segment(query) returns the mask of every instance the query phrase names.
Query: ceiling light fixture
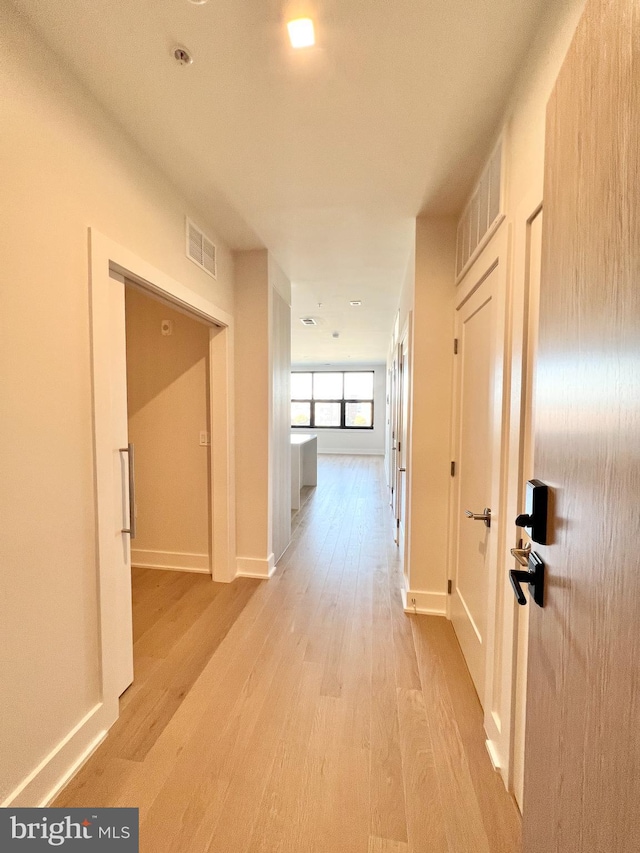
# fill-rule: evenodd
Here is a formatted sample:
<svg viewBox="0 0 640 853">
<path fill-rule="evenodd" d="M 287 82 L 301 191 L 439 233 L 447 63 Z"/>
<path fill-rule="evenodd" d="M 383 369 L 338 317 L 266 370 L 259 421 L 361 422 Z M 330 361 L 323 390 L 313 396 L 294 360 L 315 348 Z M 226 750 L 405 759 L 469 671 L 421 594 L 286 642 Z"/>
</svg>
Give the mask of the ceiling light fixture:
<svg viewBox="0 0 640 853">
<path fill-rule="evenodd" d="M 300 18 L 288 22 L 287 26 L 292 47 L 296 49 L 304 48 L 313 46 L 315 42 L 314 24 L 311 18 Z"/>
<path fill-rule="evenodd" d="M 361 306 L 362 305 L 362 301 L 360 300 L 354 300 L 349 302 L 350 306 L 357 307 Z"/>
<path fill-rule="evenodd" d="M 190 3 L 194 5 L 203 5 L 209 1 L 207 0 L 189 0 Z"/>
</svg>

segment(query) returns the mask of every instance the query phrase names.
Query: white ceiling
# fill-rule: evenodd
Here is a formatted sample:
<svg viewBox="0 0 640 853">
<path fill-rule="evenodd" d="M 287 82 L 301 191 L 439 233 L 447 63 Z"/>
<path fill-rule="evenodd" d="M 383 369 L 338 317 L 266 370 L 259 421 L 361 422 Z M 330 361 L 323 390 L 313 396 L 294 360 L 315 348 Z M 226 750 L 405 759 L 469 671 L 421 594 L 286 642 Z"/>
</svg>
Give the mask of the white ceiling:
<svg viewBox="0 0 640 853">
<path fill-rule="evenodd" d="M 412 220 L 420 211 L 449 212 L 458 210 L 486 152 L 515 73 L 540 14 L 554 0 L 211 0 L 203 6 L 180 0 L 14 0 L 43 36 L 139 144 L 192 199 L 234 249 L 268 246 L 293 283 L 293 359 L 315 361 L 383 361 L 411 242 Z M 316 20 L 317 48 L 295 53 L 288 45 L 285 20 L 306 12 Z M 178 67 L 171 55 L 175 44 L 186 45 L 195 59 L 190 67 Z M 319 327 L 305 329 L 297 318 L 309 314 L 320 318 Z M 349 308 L 350 299 L 363 299 L 362 308 Z"/>
</svg>

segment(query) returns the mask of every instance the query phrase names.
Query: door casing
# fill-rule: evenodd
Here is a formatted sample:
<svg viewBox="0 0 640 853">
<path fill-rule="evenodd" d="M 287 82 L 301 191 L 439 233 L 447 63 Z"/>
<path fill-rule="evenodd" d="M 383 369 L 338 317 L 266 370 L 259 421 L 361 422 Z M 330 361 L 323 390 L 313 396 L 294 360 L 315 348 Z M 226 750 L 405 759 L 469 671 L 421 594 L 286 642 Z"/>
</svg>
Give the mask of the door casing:
<svg viewBox="0 0 640 853">
<path fill-rule="evenodd" d="M 121 483 L 114 483 L 111 413 L 111 347 L 109 312 L 109 289 L 114 282 L 112 274 L 132 281 L 142 288 L 167 301 L 175 308 L 197 316 L 211 324 L 210 341 L 211 386 L 210 393 L 211 441 L 212 580 L 230 582 L 235 576 L 235 497 L 233 475 L 232 318 L 213 303 L 171 278 L 136 255 L 95 230 L 90 228 L 90 293 L 94 439 L 94 457 L 101 657 L 102 702 L 109 706 L 112 722 L 117 718 L 119 689 L 122 679 L 119 667 L 121 638 L 118 629 L 119 612 L 121 608 L 113 581 L 112 568 L 113 531 L 121 525 L 123 519 L 114 517 L 114 492 L 121 490 Z M 126 368 L 121 375 L 122 386 L 126 389 Z M 124 283 L 122 283 L 122 299 L 124 304 Z"/>
<path fill-rule="evenodd" d="M 513 221 L 513 242 L 508 313 L 509 331 L 508 363 L 505 377 L 508 412 L 503 434 L 503 485 L 502 512 L 505 521 L 498 546 L 498 580 L 503 589 L 501 619 L 496 630 L 494 649 L 495 657 L 493 707 L 485 716 L 485 726 L 494 764 L 499 768 L 505 785 L 510 792 L 514 790 L 514 765 L 517 668 L 516 641 L 518 607 L 508 582 L 507 570 L 516 566 L 509 550 L 517 545 L 518 538 L 514 520 L 523 507 L 522 500 L 525 480 L 524 453 L 526 445 L 531 439 L 525 411 L 532 365 L 528 362 L 528 343 L 531 333 L 530 325 L 538 319 L 531 317 L 529 305 L 529 271 L 531 240 L 531 225 L 542 210 L 542 191 L 537 188 L 527 193 L 517 208 Z"/>
<path fill-rule="evenodd" d="M 396 508 L 397 542 L 403 561 L 406 588 L 409 588 L 407 569 L 410 564 L 409 556 L 407 552 L 408 544 L 407 532 L 410 524 L 410 471 L 408 466 L 411 416 L 411 354 L 412 312 L 410 312 L 398 343 L 397 354 L 398 371 L 397 376 L 397 426 L 396 443 L 397 449 L 395 454 L 396 464 Z"/>
<path fill-rule="evenodd" d="M 490 495 L 488 506 L 492 509 L 492 530 L 487 558 L 488 580 L 488 604 L 486 634 L 486 664 L 483 696 L 479 697 L 484 710 L 484 725 L 487 738 L 486 745 L 494 765 L 501 770 L 506 783 L 509 755 L 500 755 L 497 750 L 505 728 L 500 706 L 500 695 L 502 675 L 502 638 L 504 626 L 505 601 L 509 592 L 501 546 L 504 541 L 506 522 L 503 511 L 508 453 L 507 443 L 503 441 L 508 421 L 508 395 L 510 372 L 507 316 L 511 238 L 511 229 L 508 220 L 503 220 L 495 234 L 457 286 L 456 299 L 456 312 L 465 303 L 492 270 L 496 270 L 495 307 L 491 380 L 490 392 L 493 397 L 492 457 Z M 458 409 L 460 369 L 457 363 L 454 370 L 453 408 L 451 442 L 451 459 L 455 461 L 460 422 Z M 450 494 L 449 529 L 455 532 L 459 508 L 457 483 L 455 479 Z M 453 583 L 457 554 L 457 539 L 453 534 L 450 538 L 448 577 Z M 447 617 L 451 618 L 451 596 L 447 597 Z M 509 598 L 507 607 L 512 606 Z"/>
</svg>

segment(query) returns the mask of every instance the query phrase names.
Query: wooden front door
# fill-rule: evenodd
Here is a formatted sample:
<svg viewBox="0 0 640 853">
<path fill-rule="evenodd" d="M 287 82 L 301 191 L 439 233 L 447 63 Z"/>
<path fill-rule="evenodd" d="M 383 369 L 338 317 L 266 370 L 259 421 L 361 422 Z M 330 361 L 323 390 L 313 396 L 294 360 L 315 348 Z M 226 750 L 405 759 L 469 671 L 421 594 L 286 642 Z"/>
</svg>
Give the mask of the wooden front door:
<svg viewBox="0 0 640 853">
<path fill-rule="evenodd" d="M 524 805 L 524 853 L 636 853 L 640 848 L 640 491 L 640 7 L 635 0 L 589 0 L 548 106 L 540 318 L 535 407 L 535 476 L 551 486 L 552 545 L 534 547 L 546 563 L 546 600 L 543 610 L 530 604 L 530 629 Z"/>
</svg>

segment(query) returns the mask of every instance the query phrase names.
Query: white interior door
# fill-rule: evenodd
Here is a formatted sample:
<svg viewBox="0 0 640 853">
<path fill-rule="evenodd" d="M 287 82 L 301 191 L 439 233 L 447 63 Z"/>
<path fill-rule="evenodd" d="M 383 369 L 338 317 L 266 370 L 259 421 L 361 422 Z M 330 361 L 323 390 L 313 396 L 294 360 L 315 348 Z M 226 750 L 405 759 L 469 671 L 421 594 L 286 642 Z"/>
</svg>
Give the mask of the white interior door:
<svg viewBox="0 0 640 853">
<path fill-rule="evenodd" d="M 491 507 L 492 463 L 494 431 L 493 368 L 495 299 L 498 273 L 496 266 L 457 311 L 456 334 L 458 339 L 457 384 L 456 495 L 454 531 L 456 546 L 451 602 L 451 618 L 479 697 L 483 701 L 485 677 L 491 538 L 495 531 L 481 518 Z M 466 512 L 473 513 L 476 518 L 467 517 Z"/>
<path fill-rule="evenodd" d="M 115 668 L 119 696 L 123 693 L 133 681 L 132 595 L 131 580 L 131 534 L 123 531 L 129 530 L 136 509 L 130 510 L 129 466 L 133 464 L 132 452 L 124 449 L 128 447 L 127 390 L 126 379 L 126 341 L 124 281 L 111 277 L 109 283 L 109 339 L 111 344 L 110 363 L 112 463 L 113 469 L 113 503 L 111 541 L 111 563 L 108 570 L 112 575 L 117 611 L 117 639 Z"/>
<path fill-rule="evenodd" d="M 407 470 L 407 444 L 408 422 L 409 386 L 409 355 L 408 332 L 399 344 L 399 354 L 398 389 L 399 393 L 398 406 L 398 434 L 396 458 L 397 462 L 396 489 L 397 499 L 396 503 L 397 519 L 397 543 L 403 556 L 406 537 Z"/>
<path fill-rule="evenodd" d="M 396 469 L 397 463 L 396 459 L 397 451 L 397 406 L 398 388 L 397 384 L 398 362 L 396 355 L 389 371 L 389 442 L 388 479 L 390 490 L 390 503 L 394 518 L 397 518 L 397 496 Z"/>
</svg>

